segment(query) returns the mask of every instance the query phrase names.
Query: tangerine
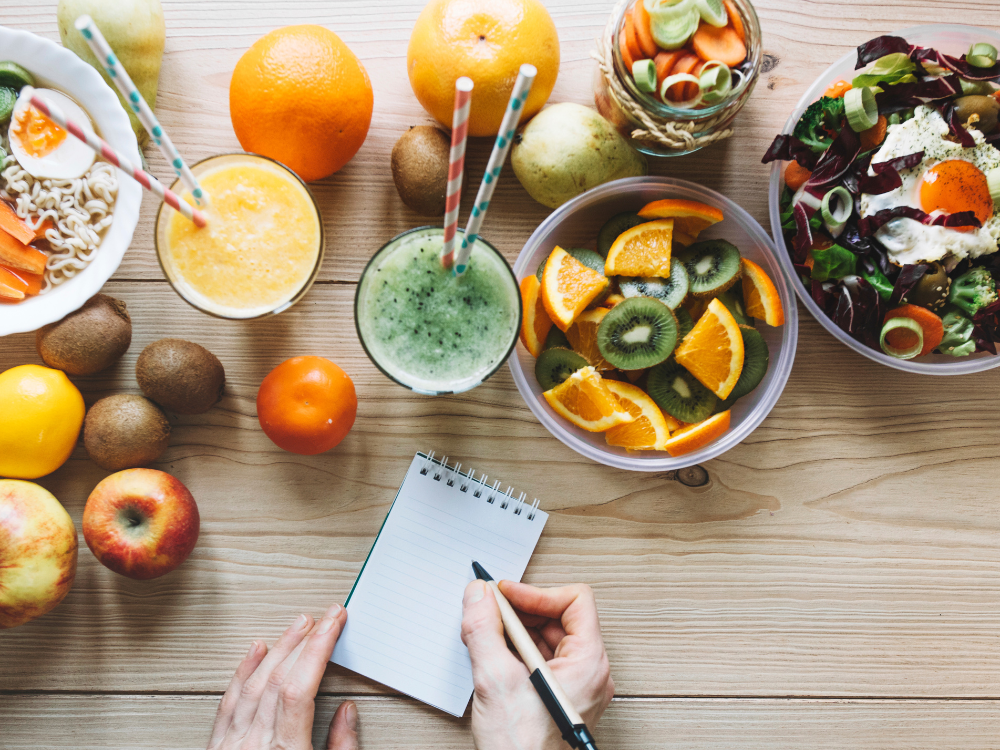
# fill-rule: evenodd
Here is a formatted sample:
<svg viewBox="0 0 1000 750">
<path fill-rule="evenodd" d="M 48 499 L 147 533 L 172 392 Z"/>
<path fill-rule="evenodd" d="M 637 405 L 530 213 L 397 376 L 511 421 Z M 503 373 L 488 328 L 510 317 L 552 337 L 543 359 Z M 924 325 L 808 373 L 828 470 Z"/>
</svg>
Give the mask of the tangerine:
<svg viewBox="0 0 1000 750">
<path fill-rule="evenodd" d="M 279 447 L 287 451 L 304 455 L 314 455 L 331 449 L 340 443 L 353 426 L 357 411 L 357 398 L 353 381 L 339 366 L 324 358 L 316 356 L 299 356 L 288 360 L 274 368 L 262 381 L 257 397 L 258 419 L 265 434 Z"/>
</svg>

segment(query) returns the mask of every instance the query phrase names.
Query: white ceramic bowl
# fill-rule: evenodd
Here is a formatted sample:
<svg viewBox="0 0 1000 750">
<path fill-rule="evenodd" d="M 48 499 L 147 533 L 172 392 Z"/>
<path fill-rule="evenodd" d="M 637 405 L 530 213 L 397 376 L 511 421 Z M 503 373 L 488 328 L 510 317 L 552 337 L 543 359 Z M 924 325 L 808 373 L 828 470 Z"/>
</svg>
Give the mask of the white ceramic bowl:
<svg viewBox="0 0 1000 750">
<path fill-rule="evenodd" d="M 780 197 L 784 188 L 783 169 L 786 162 L 773 162 L 770 182 L 769 201 L 771 227 L 775 243 L 778 249 L 778 259 L 802 303 L 823 327 L 839 340 L 858 353 L 876 362 L 907 372 L 935 375 L 958 375 L 979 372 L 1000 366 L 1000 356 L 984 353 L 957 358 L 939 354 L 933 354 L 911 360 L 901 360 L 870 348 L 853 338 L 834 323 L 813 299 L 809 291 L 798 279 L 781 230 L 780 211 Z M 955 56 L 966 54 L 973 42 L 988 42 L 1000 48 L 1000 33 L 983 28 L 949 24 L 935 24 L 909 28 L 892 33 L 916 45 L 935 48 Z M 819 98 L 830 84 L 842 79 L 849 80 L 856 76 L 857 51 L 852 50 L 830 66 L 803 95 L 783 128 L 782 133 L 790 133 L 808 105 Z"/>
<path fill-rule="evenodd" d="M 127 115 L 114 92 L 103 80 L 97 71 L 72 52 L 51 41 L 29 33 L 0 26 L 0 59 L 14 61 L 31 72 L 38 85 L 62 91 L 79 103 L 95 123 L 95 129 L 110 145 L 136 164 L 140 163 L 138 145 Z M 78 308 L 99 290 L 117 269 L 131 241 L 138 219 L 143 190 L 137 182 L 119 172 L 119 192 L 114 208 L 113 219 L 93 260 L 85 269 L 47 294 L 31 297 L 19 303 L 0 305 L 0 336 L 33 330 L 58 320 Z"/>
<path fill-rule="evenodd" d="M 604 222 L 617 213 L 637 210 L 651 201 L 667 198 L 691 199 L 711 205 L 723 211 L 724 220 L 704 231 L 699 239 L 723 238 L 730 241 L 748 258 L 761 265 L 776 285 L 785 311 L 785 324 L 775 329 L 758 320 L 757 327 L 768 345 L 770 356 L 768 372 L 756 390 L 733 405 L 730 431 L 700 450 L 676 458 L 659 451 L 630 452 L 606 444 L 603 434 L 590 433 L 574 426 L 553 411 L 544 398 L 534 374 L 535 360 L 519 341 L 509 363 L 517 388 L 531 410 L 552 435 L 577 452 L 595 461 L 619 468 L 640 471 L 664 471 L 683 468 L 712 459 L 741 442 L 759 425 L 774 406 L 784 387 L 792 367 L 797 343 L 798 321 L 794 295 L 777 259 L 777 254 L 768 235 L 752 217 L 735 203 L 716 192 L 686 181 L 660 177 L 635 177 L 610 182 L 581 195 L 557 209 L 536 229 L 517 258 L 514 269 L 518 281 L 533 273 L 557 244 L 565 248 L 584 247 L 594 248 L 598 231 Z"/>
</svg>

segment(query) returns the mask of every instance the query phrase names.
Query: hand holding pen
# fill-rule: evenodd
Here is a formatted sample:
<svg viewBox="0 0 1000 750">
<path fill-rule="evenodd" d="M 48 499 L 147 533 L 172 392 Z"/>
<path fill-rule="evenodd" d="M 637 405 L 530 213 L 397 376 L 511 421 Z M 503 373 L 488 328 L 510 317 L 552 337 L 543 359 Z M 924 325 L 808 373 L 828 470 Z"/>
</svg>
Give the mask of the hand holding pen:
<svg viewBox="0 0 1000 750">
<path fill-rule="evenodd" d="M 514 747 L 535 750 L 565 750 L 567 745 L 530 679 L 528 669 L 507 646 L 499 605 L 487 583 L 477 580 L 469 584 L 465 592 L 462 637 L 471 654 L 475 689 L 472 711 L 472 731 L 477 750 L 509 750 Z M 593 729 L 613 697 L 614 685 L 600 630 L 595 600 L 591 589 L 583 584 L 551 589 L 540 589 L 524 584 L 502 581 L 498 587 L 515 609 L 564 692 L 589 727 Z"/>
</svg>

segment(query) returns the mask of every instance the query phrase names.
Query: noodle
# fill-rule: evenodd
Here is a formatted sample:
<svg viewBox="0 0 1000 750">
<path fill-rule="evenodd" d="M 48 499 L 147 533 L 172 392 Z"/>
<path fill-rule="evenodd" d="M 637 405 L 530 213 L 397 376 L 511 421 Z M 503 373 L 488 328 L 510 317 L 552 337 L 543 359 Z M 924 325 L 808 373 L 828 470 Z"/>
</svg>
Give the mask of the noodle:
<svg viewBox="0 0 1000 750">
<path fill-rule="evenodd" d="M 119 182 L 115 166 L 97 160 L 82 177 L 74 179 L 36 179 L 23 169 L 11 154 L 0 162 L 0 197 L 14 203 L 16 213 L 35 231 L 48 219 L 54 225 L 45 231 L 45 238 L 50 246 L 41 295 L 74 276 L 86 267 L 93 258 L 100 244 L 102 234 L 112 222 L 112 209 L 117 196 Z"/>
</svg>

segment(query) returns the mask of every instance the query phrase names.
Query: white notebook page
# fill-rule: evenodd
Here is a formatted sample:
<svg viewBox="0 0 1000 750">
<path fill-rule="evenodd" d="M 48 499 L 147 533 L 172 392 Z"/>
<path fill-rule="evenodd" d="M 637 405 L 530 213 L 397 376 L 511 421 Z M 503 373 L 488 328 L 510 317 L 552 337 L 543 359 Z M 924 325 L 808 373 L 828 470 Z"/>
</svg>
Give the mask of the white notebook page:
<svg viewBox="0 0 1000 750">
<path fill-rule="evenodd" d="M 495 579 L 520 580 L 547 519 L 547 514 L 523 504 L 505 495 L 506 485 L 497 490 L 449 470 L 417 453 L 346 604 L 349 619 L 331 657 L 331 661 L 456 716 L 463 715 L 474 690 L 468 652 L 460 637 L 464 588 L 474 577 L 470 562 L 477 559 Z"/>
</svg>

